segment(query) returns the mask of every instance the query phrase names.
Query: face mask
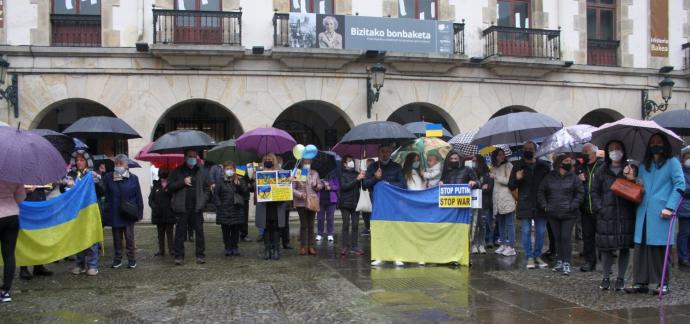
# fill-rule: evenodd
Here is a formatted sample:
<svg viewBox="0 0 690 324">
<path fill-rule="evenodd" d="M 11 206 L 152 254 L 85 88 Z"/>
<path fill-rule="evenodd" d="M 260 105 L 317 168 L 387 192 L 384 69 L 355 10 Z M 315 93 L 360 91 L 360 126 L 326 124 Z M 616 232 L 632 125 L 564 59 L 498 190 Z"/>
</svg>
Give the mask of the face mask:
<svg viewBox="0 0 690 324">
<path fill-rule="evenodd" d="M 664 152 L 664 148 L 663 146 L 655 145 L 650 148 L 652 154 L 662 154 Z"/>
<path fill-rule="evenodd" d="M 530 151 L 524 151 L 523 155 L 526 160 L 530 160 L 534 158 L 534 152 Z"/>
<path fill-rule="evenodd" d="M 685 161 L 684 164 L 685 167 L 690 168 L 690 159 L 689 159 Z"/>
<path fill-rule="evenodd" d="M 609 157 L 612 161 L 616 161 L 617 162 L 621 160 L 623 156 L 623 152 L 619 150 L 614 150 L 609 152 Z"/>
<path fill-rule="evenodd" d="M 189 158 L 186 160 L 186 164 L 190 167 L 192 167 L 196 166 L 197 162 L 197 159 L 195 158 Z"/>
<path fill-rule="evenodd" d="M 474 168 L 475 166 L 475 162 L 473 161 L 466 161 L 465 164 L 466 167 L 470 168 Z"/>
<path fill-rule="evenodd" d="M 118 174 L 119 175 L 123 175 L 126 171 L 127 170 L 123 167 L 117 166 L 115 167 L 114 168 L 114 172 Z"/>
<path fill-rule="evenodd" d="M 269 169 L 273 168 L 273 162 L 271 161 L 264 161 L 263 164 L 264 168 Z"/>
<path fill-rule="evenodd" d="M 449 164 L 452 169 L 458 169 L 460 166 L 460 162 L 458 161 L 451 161 Z"/>
<path fill-rule="evenodd" d="M 412 168 L 415 169 L 419 169 L 420 165 L 420 162 L 418 161 L 414 161 L 412 165 Z"/>
<path fill-rule="evenodd" d="M 225 174 L 227 177 L 231 177 L 235 174 L 235 170 L 233 169 L 226 169 L 225 172 Z"/>
<path fill-rule="evenodd" d="M 346 168 L 349 169 L 354 169 L 355 164 L 354 161 L 348 161 L 346 164 Z"/>
<path fill-rule="evenodd" d="M 570 171 L 572 167 L 572 166 L 573 165 L 569 164 L 562 163 L 561 165 L 561 169 L 563 169 L 565 171 Z"/>
</svg>

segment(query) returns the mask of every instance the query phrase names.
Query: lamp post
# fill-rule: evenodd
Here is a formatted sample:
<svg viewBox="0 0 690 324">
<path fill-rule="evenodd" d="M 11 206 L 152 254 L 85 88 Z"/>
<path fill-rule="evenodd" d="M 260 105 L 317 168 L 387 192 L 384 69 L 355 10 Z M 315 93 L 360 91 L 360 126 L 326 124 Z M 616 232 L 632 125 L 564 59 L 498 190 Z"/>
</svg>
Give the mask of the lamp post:
<svg viewBox="0 0 690 324">
<path fill-rule="evenodd" d="M 5 99 L 8 103 L 8 109 L 14 106 L 14 115 L 17 119 L 19 114 L 18 107 L 18 83 L 16 74 L 11 74 L 11 84 L 4 89 L 0 88 L 0 99 Z M 7 73 L 10 64 L 4 57 L 0 59 L 0 85 L 5 84 L 6 77 Z"/>
<path fill-rule="evenodd" d="M 385 76 L 386 69 L 381 63 L 376 63 L 367 69 L 368 72 L 366 88 L 367 86 L 367 118 L 371 119 L 371 114 L 373 103 L 378 101 L 381 87 L 382 88 Z"/>
<path fill-rule="evenodd" d="M 641 105 L 642 118 L 645 120 L 649 118 L 652 113 L 661 112 L 666 111 L 668 107 L 668 102 L 672 96 L 672 90 L 675 83 L 667 77 L 659 82 L 659 88 L 661 92 L 662 98 L 665 102 L 662 104 L 658 104 L 654 101 L 648 98 L 648 90 L 642 90 L 642 107 Z"/>
</svg>

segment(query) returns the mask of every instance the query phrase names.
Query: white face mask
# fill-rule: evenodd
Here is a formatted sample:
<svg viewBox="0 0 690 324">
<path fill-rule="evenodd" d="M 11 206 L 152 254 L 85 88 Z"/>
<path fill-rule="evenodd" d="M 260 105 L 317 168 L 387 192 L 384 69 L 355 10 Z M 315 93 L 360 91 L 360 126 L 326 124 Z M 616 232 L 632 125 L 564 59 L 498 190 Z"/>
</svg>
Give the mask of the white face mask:
<svg viewBox="0 0 690 324">
<path fill-rule="evenodd" d="M 465 161 L 464 166 L 470 168 L 474 168 L 475 166 L 475 162 L 473 161 Z"/>
<path fill-rule="evenodd" d="M 623 157 L 623 152 L 620 150 L 614 150 L 609 152 L 609 157 L 612 161 L 616 161 L 616 162 L 620 161 Z"/>
<path fill-rule="evenodd" d="M 685 167 L 690 168 L 690 159 L 686 160 L 685 159 L 684 165 Z"/>
<path fill-rule="evenodd" d="M 346 168 L 349 169 L 354 169 L 355 164 L 354 161 L 348 161 L 346 164 Z"/>
<path fill-rule="evenodd" d="M 420 162 L 418 161 L 414 161 L 412 165 L 412 168 L 415 169 L 419 169 L 420 165 Z"/>
<path fill-rule="evenodd" d="M 114 167 L 114 172 L 118 174 L 119 175 L 123 175 L 126 171 L 125 167 L 117 166 L 118 167 Z"/>
<path fill-rule="evenodd" d="M 235 174 L 235 170 L 233 169 L 226 169 L 225 172 L 225 174 L 227 177 L 231 177 Z"/>
</svg>

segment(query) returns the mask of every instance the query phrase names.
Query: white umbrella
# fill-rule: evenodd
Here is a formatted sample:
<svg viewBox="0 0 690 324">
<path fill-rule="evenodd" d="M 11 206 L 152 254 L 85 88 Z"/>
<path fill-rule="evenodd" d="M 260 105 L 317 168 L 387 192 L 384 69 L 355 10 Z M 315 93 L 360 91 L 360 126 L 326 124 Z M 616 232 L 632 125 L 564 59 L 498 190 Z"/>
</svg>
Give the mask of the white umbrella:
<svg viewBox="0 0 690 324">
<path fill-rule="evenodd" d="M 547 137 L 543 140 L 537 153 L 537 157 L 551 153 L 560 152 L 580 152 L 582 149 L 582 145 L 590 141 L 592 137 L 592 132 L 597 129 L 596 127 L 582 124 L 583 125 L 576 125 L 563 128 L 551 135 Z"/>
</svg>

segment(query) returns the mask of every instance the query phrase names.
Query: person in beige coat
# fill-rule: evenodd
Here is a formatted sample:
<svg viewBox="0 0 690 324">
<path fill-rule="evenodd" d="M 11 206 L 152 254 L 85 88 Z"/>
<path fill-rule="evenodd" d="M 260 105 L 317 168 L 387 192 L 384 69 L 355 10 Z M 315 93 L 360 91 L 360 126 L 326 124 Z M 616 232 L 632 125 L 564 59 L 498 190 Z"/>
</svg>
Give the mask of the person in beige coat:
<svg viewBox="0 0 690 324">
<path fill-rule="evenodd" d="M 498 223 L 499 237 L 501 242 L 499 248 L 494 252 L 500 255 L 507 256 L 513 256 L 517 253 L 514 248 L 515 238 L 514 215 L 516 204 L 510 189 L 507 187 L 512 169 L 512 164 L 507 161 L 505 153 L 502 149 L 497 148 L 492 154 L 492 170 L 490 176 L 494 179 L 493 196 L 493 213 Z"/>
</svg>

